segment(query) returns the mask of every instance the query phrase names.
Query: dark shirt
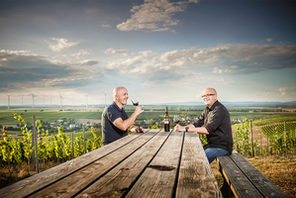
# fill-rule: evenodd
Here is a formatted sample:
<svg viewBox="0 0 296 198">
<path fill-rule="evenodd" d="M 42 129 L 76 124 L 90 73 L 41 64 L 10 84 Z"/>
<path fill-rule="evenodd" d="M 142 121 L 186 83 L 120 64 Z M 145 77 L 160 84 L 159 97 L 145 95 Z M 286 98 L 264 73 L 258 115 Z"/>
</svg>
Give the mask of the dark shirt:
<svg viewBox="0 0 296 198">
<path fill-rule="evenodd" d="M 205 148 L 213 147 L 216 148 L 221 148 L 227 150 L 230 154 L 232 153 L 233 143 L 232 132 L 230 116 L 228 111 L 224 105 L 223 105 L 218 101 L 217 101 L 210 107 L 212 108 L 206 107 L 205 109 L 199 117 L 197 122 L 193 123 L 195 127 L 199 127 L 204 126 L 207 130 L 210 133 L 207 135 L 207 145 L 205 145 Z"/>
<path fill-rule="evenodd" d="M 124 109 L 120 109 L 114 101 L 111 105 L 105 108 L 102 114 L 102 134 L 103 144 L 105 145 L 115 141 L 127 135 L 127 130 L 125 131 L 123 131 L 116 127 L 113 123 L 116 119 L 121 118 L 124 120 L 128 119 L 128 117 Z"/>
</svg>

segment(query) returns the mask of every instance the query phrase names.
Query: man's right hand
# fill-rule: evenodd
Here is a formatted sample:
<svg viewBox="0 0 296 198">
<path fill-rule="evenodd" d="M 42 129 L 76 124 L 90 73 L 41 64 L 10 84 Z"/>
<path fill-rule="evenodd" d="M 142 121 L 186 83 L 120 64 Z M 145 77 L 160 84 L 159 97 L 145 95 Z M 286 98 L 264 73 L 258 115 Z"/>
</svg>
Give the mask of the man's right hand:
<svg viewBox="0 0 296 198">
<path fill-rule="evenodd" d="M 174 131 L 179 132 L 181 132 L 184 127 L 180 126 L 182 125 L 177 124 L 174 128 Z"/>
<path fill-rule="evenodd" d="M 136 116 L 140 115 L 144 110 L 143 111 L 141 106 L 136 106 L 134 113 L 136 114 Z"/>
</svg>

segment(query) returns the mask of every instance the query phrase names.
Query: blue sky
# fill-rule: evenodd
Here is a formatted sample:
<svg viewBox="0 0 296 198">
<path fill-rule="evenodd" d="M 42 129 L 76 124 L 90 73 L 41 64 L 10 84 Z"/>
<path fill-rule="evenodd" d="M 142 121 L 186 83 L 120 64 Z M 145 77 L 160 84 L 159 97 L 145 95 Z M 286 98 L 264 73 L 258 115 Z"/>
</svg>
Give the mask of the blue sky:
<svg viewBox="0 0 296 198">
<path fill-rule="evenodd" d="M 101 104 L 110 102 L 112 89 L 120 85 L 128 87 L 130 97 L 139 99 L 142 104 L 201 101 L 200 94 L 205 87 L 217 88 L 219 100 L 224 101 L 289 101 L 296 100 L 296 13 L 296 2 L 292 0 L 147 0 L 38 0 L 0 0 L 0 104 L 6 105 L 10 95 L 11 104 L 31 104 L 33 94 L 36 104 Z"/>
</svg>

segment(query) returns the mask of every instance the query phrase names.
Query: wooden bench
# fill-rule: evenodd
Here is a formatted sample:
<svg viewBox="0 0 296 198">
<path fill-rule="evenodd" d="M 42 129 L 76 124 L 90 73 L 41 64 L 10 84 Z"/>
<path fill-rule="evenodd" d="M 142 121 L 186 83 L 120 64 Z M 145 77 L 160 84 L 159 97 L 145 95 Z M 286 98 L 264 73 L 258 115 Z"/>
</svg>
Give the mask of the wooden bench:
<svg viewBox="0 0 296 198">
<path fill-rule="evenodd" d="M 238 153 L 234 151 L 231 156 L 226 156 L 218 157 L 220 171 L 224 179 L 224 183 L 221 189 L 222 195 L 225 197 L 241 197 L 239 198 L 248 197 L 254 198 L 259 197 L 275 197 L 273 198 L 287 197 L 287 195 L 280 191 L 276 186 L 254 167 L 244 158 Z"/>
</svg>

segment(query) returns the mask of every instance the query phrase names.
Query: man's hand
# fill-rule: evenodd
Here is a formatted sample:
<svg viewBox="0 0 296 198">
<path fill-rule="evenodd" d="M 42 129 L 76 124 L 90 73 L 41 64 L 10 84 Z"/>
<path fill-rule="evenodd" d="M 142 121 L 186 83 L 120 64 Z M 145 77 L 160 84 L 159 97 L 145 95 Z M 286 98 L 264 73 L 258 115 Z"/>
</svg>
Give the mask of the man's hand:
<svg viewBox="0 0 296 198">
<path fill-rule="evenodd" d="M 180 132 L 184 131 L 184 127 L 178 124 L 174 127 L 174 131 L 179 132 Z"/>
<path fill-rule="evenodd" d="M 145 130 L 141 127 L 134 127 L 130 129 L 132 132 L 141 133 L 145 133 Z"/>
<path fill-rule="evenodd" d="M 136 116 L 140 115 L 144 110 L 143 111 L 141 106 L 136 106 L 134 113 L 136 114 Z"/>
<path fill-rule="evenodd" d="M 136 130 L 137 133 L 145 133 L 145 130 L 141 127 L 137 127 Z"/>
</svg>

